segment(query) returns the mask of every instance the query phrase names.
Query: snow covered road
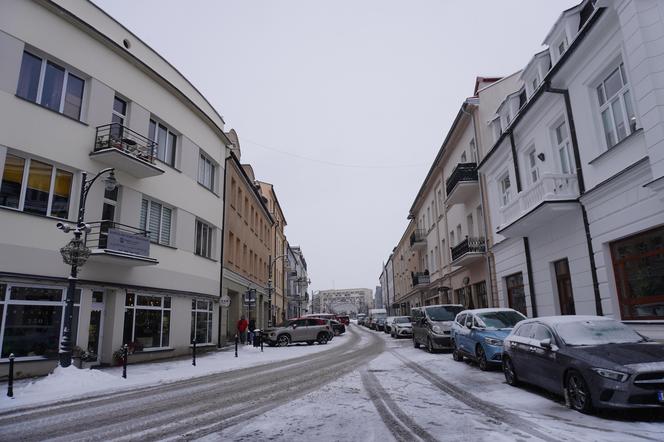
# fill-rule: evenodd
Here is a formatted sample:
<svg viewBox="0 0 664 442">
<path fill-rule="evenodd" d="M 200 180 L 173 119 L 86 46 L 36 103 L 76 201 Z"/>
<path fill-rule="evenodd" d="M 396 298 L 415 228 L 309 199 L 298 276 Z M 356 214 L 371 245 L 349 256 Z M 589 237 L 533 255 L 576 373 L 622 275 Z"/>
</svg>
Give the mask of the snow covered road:
<svg viewBox="0 0 664 442">
<path fill-rule="evenodd" d="M 584 415 L 567 409 L 560 400 L 535 389 L 514 388 L 506 385 L 501 371 L 483 372 L 470 364 L 454 362 L 449 354 L 431 354 L 413 348 L 411 340 L 395 340 L 384 334 L 352 326 L 347 334 L 334 340 L 335 345 L 274 349 L 283 360 L 245 368 L 101 395 L 93 398 L 73 400 L 0 413 L 0 440 L 112 440 L 297 441 L 515 441 L 664 441 L 664 420 L 638 414 L 597 417 Z"/>
</svg>

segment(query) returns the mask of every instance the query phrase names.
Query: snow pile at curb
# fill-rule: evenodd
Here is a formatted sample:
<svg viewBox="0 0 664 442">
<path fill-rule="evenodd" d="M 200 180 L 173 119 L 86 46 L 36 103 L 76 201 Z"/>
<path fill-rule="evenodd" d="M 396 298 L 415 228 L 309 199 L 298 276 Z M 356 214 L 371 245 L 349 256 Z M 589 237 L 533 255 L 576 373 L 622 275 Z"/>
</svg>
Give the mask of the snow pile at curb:
<svg viewBox="0 0 664 442">
<path fill-rule="evenodd" d="M 125 379 L 108 374 L 100 370 L 82 370 L 70 365 L 68 368 L 56 367 L 54 371 L 46 377 L 35 380 L 30 382 L 20 390 L 21 396 L 25 396 L 38 395 L 42 397 L 82 395 L 94 391 L 111 388 L 115 386 L 124 386 L 128 385 Z"/>
</svg>

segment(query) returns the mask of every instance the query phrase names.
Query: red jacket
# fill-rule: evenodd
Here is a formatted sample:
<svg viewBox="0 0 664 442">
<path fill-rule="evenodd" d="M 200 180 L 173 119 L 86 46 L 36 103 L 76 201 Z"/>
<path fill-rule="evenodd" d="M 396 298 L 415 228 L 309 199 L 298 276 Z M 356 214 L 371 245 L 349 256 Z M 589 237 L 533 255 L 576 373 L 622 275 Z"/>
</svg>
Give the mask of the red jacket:
<svg viewBox="0 0 664 442">
<path fill-rule="evenodd" d="M 248 321 L 245 319 L 240 319 L 237 324 L 237 328 L 240 333 L 241 333 L 245 332 L 248 326 Z"/>
</svg>

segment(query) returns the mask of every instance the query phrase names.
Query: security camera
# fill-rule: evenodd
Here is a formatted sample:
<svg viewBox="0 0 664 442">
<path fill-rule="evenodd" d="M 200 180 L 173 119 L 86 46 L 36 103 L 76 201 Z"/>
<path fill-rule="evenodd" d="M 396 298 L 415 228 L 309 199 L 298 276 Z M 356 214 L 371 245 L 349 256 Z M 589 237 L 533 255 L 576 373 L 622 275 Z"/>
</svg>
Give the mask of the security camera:
<svg viewBox="0 0 664 442">
<path fill-rule="evenodd" d="M 59 221 L 56 225 L 56 227 L 66 233 L 69 233 L 72 229 L 72 227 L 68 224 L 60 222 Z"/>
<path fill-rule="evenodd" d="M 92 229 L 91 228 L 89 224 L 83 223 L 79 223 L 78 225 L 78 229 L 85 233 L 90 233 Z"/>
</svg>

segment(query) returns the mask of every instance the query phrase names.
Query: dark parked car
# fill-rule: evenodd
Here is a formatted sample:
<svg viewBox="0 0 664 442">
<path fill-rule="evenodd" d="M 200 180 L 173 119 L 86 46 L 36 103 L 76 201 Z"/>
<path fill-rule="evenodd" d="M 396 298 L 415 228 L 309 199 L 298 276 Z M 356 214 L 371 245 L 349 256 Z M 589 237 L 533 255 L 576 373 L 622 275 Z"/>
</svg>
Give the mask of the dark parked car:
<svg viewBox="0 0 664 442">
<path fill-rule="evenodd" d="M 451 336 L 451 326 L 457 314 L 463 310 L 463 306 L 456 304 L 445 304 L 443 305 L 435 305 L 413 308 L 411 312 L 413 339 L 413 344 L 416 349 L 425 344 L 427 351 L 432 353 L 439 349 L 452 349 L 453 347 Z"/>
<path fill-rule="evenodd" d="M 341 315 L 343 316 L 338 316 L 338 318 L 339 322 L 340 322 L 346 326 L 349 326 L 350 324 L 350 317 L 345 315 Z"/>
<path fill-rule="evenodd" d="M 338 321 L 333 320 L 329 320 L 332 327 L 335 336 L 341 335 L 342 334 L 346 332 L 346 328 L 344 324 Z"/>
<path fill-rule="evenodd" d="M 375 330 L 379 331 L 383 331 L 385 327 L 386 318 L 380 317 L 379 316 L 372 324 L 372 329 Z"/>
<path fill-rule="evenodd" d="M 563 395 L 570 407 L 582 412 L 589 412 L 594 408 L 624 408 L 653 407 L 664 408 L 664 344 L 651 342 L 624 324 L 604 316 L 567 316 L 545 317 L 521 321 L 504 340 L 503 359 L 503 371 L 508 384 L 516 385 L 521 381 L 539 386 L 556 394 Z"/>
</svg>

